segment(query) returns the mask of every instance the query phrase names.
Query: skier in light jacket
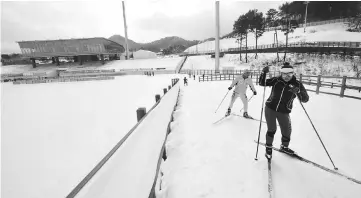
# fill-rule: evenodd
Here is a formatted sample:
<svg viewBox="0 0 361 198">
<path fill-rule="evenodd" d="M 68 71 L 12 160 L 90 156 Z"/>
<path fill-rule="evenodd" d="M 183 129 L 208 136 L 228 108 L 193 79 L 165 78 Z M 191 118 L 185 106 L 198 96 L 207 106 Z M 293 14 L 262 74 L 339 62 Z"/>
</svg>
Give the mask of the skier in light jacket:
<svg viewBox="0 0 361 198">
<path fill-rule="evenodd" d="M 254 86 L 251 78 L 249 78 L 250 74 L 251 73 L 247 70 L 245 70 L 243 74 L 235 79 L 234 79 L 232 83 L 229 87 L 228 90 L 230 90 L 234 87 L 235 87 L 229 106 L 229 107 L 227 111 L 226 116 L 229 116 L 231 112 L 231 108 L 232 108 L 235 101 L 238 96 L 242 101 L 243 103 L 244 112 L 243 116 L 246 118 L 252 118 L 252 117 L 248 115 L 248 102 L 246 93 L 247 87 L 248 86 L 250 86 L 251 90 L 252 90 L 254 95 L 258 95 Z"/>
</svg>

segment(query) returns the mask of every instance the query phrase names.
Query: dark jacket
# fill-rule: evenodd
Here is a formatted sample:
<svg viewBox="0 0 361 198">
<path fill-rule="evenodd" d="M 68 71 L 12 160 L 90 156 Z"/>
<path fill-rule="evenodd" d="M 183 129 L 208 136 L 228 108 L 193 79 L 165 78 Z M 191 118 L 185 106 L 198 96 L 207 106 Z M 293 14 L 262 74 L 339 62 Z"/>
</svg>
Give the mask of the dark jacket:
<svg viewBox="0 0 361 198">
<path fill-rule="evenodd" d="M 291 80 L 288 82 L 284 81 L 282 77 L 273 77 L 269 79 L 266 80 L 266 85 L 265 84 L 265 78 L 266 74 L 262 73 L 259 79 L 259 83 L 261 86 L 272 86 L 272 90 L 271 94 L 267 100 L 266 102 L 266 106 L 271 109 L 277 112 L 286 113 L 290 113 L 292 109 L 293 100 L 296 98 L 296 94 L 290 91 L 292 86 L 294 86 L 298 87 L 300 91 L 297 95 L 301 102 L 305 103 L 308 102 L 309 98 L 307 92 L 302 83 L 297 80 L 295 76 L 293 76 Z"/>
</svg>

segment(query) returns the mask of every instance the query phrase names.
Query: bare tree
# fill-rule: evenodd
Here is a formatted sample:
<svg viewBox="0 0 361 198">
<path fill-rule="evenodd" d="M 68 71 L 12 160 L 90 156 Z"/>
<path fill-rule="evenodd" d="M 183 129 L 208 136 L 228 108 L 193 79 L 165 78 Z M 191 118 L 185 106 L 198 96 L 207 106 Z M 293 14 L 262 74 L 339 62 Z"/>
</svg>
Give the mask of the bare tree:
<svg viewBox="0 0 361 198">
<path fill-rule="evenodd" d="M 240 41 L 241 41 L 241 45 L 242 47 L 242 42 L 245 37 L 246 41 L 246 62 L 248 61 L 247 56 L 247 40 L 249 28 L 250 22 L 246 16 L 245 15 L 241 15 L 235 23 L 234 22 L 233 29 L 234 33 L 238 36 Z M 240 55 L 241 57 L 241 53 L 240 51 Z M 240 50 L 241 52 L 241 49 Z"/>
<path fill-rule="evenodd" d="M 281 5 L 279 8 L 280 12 L 279 11 L 280 21 L 282 27 L 281 31 L 286 35 L 286 47 L 284 57 L 284 61 L 286 60 L 286 56 L 288 49 L 288 39 L 289 33 L 293 33 L 296 27 L 291 25 L 291 21 L 295 14 L 295 13 L 292 12 L 291 8 L 290 3 L 286 2 L 286 3 Z"/>
<path fill-rule="evenodd" d="M 274 9 L 271 9 L 267 11 L 266 16 L 266 25 L 269 27 L 274 27 L 275 34 L 274 35 L 274 43 L 276 44 L 277 52 L 277 60 L 279 63 L 279 57 L 278 40 L 278 34 L 277 27 L 279 24 L 279 22 L 278 11 Z"/>
</svg>

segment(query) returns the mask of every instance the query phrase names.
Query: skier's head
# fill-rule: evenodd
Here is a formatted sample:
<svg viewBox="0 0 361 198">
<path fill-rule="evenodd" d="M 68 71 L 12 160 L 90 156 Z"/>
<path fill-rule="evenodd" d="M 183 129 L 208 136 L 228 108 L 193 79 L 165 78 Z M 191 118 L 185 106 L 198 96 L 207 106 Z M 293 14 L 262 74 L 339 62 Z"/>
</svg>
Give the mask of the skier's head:
<svg viewBox="0 0 361 198">
<path fill-rule="evenodd" d="M 286 61 L 280 71 L 281 73 L 282 79 L 286 81 L 287 82 L 291 80 L 293 76 L 294 72 L 293 67 L 287 62 Z"/>
<path fill-rule="evenodd" d="M 244 70 L 242 75 L 244 79 L 248 78 L 251 73 L 247 68 L 246 70 Z"/>
</svg>

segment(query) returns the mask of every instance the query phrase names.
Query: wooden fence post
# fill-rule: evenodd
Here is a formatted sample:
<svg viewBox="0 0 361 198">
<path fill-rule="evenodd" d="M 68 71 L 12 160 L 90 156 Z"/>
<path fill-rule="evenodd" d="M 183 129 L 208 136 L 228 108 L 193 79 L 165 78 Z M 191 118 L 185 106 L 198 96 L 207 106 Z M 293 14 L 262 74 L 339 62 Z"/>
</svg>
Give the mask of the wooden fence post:
<svg viewBox="0 0 361 198">
<path fill-rule="evenodd" d="M 137 114 L 137 121 L 139 122 L 146 114 L 146 108 L 142 107 L 140 108 L 138 108 L 136 112 Z"/>
<path fill-rule="evenodd" d="M 156 97 L 155 98 L 155 99 L 157 103 L 160 99 L 160 95 L 158 94 L 154 96 Z"/>
<path fill-rule="evenodd" d="M 344 96 L 344 92 L 346 88 L 346 82 L 347 76 L 343 76 L 343 78 L 341 88 L 340 97 L 343 97 Z"/>
<path fill-rule="evenodd" d="M 319 94 L 319 90 L 321 85 L 321 75 L 318 75 L 317 84 L 316 90 L 316 94 Z"/>
</svg>

